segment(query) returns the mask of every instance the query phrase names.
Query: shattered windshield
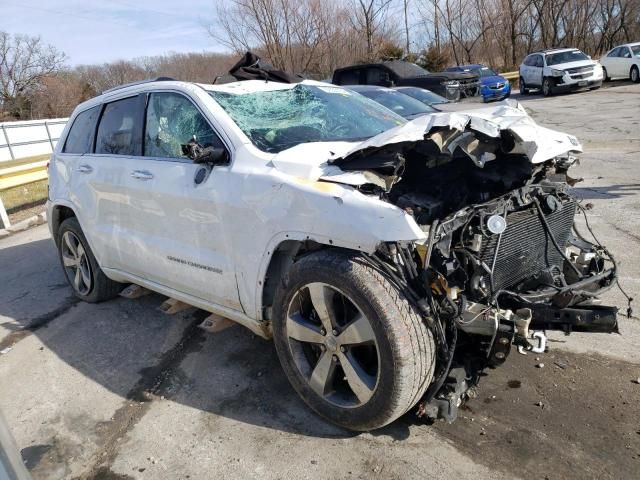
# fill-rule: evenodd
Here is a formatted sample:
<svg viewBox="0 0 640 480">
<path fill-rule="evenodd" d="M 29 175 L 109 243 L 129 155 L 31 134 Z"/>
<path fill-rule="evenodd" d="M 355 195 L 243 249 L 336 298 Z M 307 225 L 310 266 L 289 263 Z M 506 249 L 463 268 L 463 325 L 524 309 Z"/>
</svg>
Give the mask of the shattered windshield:
<svg viewBox="0 0 640 480">
<path fill-rule="evenodd" d="M 378 104 L 359 95 L 336 86 L 319 86 L 300 84 L 290 89 L 239 94 L 211 90 L 210 94 L 249 138 L 256 147 L 267 152 L 276 153 L 302 143 L 338 141 L 359 141 L 369 138 L 401 124 L 406 123 L 404 119 Z"/>
</svg>

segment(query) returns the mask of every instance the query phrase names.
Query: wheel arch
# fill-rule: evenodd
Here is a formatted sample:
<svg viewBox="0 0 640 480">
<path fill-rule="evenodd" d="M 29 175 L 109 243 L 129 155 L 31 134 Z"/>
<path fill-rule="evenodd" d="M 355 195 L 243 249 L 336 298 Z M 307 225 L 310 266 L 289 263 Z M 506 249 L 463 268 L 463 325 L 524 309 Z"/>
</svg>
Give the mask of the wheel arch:
<svg viewBox="0 0 640 480">
<path fill-rule="evenodd" d="M 77 218 L 76 212 L 70 207 L 66 205 L 60 204 L 56 204 L 51 207 L 50 213 L 51 217 L 50 222 L 51 234 L 57 246 L 58 238 L 58 232 L 59 228 L 63 221 L 68 218 L 75 217 Z"/>
<path fill-rule="evenodd" d="M 321 243 L 311 239 L 307 235 L 305 238 L 289 239 L 283 240 L 275 246 L 272 251 L 267 251 L 268 261 L 263 269 L 258 282 L 256 293 L 256 297 L 257 315 L 264 321 L 270 321 L 271 317 L 271 310 L 278 285 L 287 272 L 298 259 L 312 252 L 332 248 L 341 249 L 327 243 Z"/>
</svg>

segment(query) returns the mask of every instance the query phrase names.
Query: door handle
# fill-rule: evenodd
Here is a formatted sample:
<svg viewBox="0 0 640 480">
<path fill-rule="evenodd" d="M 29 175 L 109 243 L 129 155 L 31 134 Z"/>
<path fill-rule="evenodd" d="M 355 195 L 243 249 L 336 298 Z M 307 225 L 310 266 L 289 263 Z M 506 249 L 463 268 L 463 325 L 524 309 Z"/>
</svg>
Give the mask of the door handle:
<svg viewBox="0 0 640 480">
<path fill-rule="evenodd" d="M 83 173 L 87 174 L 92 172 L 93 170 L 93 169 L 90 165 L 84 164 L 78 166 L 77 170 L 79 173 Z"/>
<path fill-rule="evenodd" d="M 151 172 L 143 170 L 136 170 L 131 173 L 131 177 L 140 180 L 150 180 L 154 178 L 153 174 Z"/>
</svg>

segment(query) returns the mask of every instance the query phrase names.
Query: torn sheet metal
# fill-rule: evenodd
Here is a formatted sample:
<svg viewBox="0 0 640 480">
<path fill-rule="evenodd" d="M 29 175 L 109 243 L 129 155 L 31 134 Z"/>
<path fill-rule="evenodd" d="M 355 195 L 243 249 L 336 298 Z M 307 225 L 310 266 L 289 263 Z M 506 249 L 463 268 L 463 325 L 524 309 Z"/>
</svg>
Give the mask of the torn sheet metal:
<svg viewBox="0 0 640 480">
<path fill-rule="evenodd" d="M 564 155 L 570 152 L 582 152 L 582 147 L 574 136 L 541 127 L 519 106 L 505 104 L 498 107 L 461 112 L 439 113 L 427 115 L 382 133 L 358 144 L 335 162 L 339 164 L 347 162 L 359 154 L 371 149 L 378 149 L 388 145 L 421 141 L 428 139 L 435 141 L 444 147 L 443 139 L 437 137 L 438 132 L 434 132 L 434 137 L 428 136 L 432 130 L 439 127 L 461 132 L 466 131 L 475 131 L 489 137 L 500 138 L 505 131 L 511 133 L 516 141 L 512 153 L 526 154 L 532 163 L 541 163 L 557 156 Z M 474 155 L 476 163 L 487 161 L 489 157 L 482 158 L 485 152 Z"/>
<path fill-rule="evenodd" d="M 538 126 L 517 102 L 473 110 L 431 114 L 421 117 L 356 144 L 352 142 L 314 142 L 300 144 L 274 155 L 269 165 L 285 173 L 309 180 L 321 180 L 357 186 L 371 184 L 387 189 L 392 179 L 388 176 L 376 174 L 365 168 L 341 169 L 341 165 L 354 161 L 362 160 L 364 152 L 375 152 L 385 146 L 428 141 L 433 142 L 441 152 L 453 153 L 458 147 L 467 154 L 478 167 L 482 168 L 486 163 L 495 159 L 500 142 L 494 144 L 481 141 L 473 132 L 477 132 L 486 137 L 501 139 L 509 137 L 515 144 L 509 153 L 526 155 L 532 163 L 541 163 L 558 156 L 563 156 L 571 152 L 582 152 L 582 147 L 574 136 Z"/>
</svg>

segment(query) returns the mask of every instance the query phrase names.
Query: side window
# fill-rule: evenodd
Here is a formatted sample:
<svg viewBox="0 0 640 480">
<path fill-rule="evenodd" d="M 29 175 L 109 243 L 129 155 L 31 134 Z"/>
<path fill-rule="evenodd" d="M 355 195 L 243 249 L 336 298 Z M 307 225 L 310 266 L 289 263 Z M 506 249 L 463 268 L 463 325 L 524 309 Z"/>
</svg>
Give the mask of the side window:
<svg viewBox="0 0 640 480">
<path fill-rule="evenodd" d="M 621 47 L 621 56 L 624 58 L 632 58 L 632 56 L 629 48 L 627 47 Z"/>
<path fill-rule="evenodd" d="M 377 68 L 367 68 L 366 71 L 366 85 L 373 85 L 386 86 L 388 79 L 388 74 L 383 69 Z"/>
<path fill-rule="evenodd" d="M 607 57 L 616 57 L 619 55 L 620 51 L 620 47 L 619 47 L 610 51 Z"/>
<path fill-rule="evenodd" d="M 129 155 L 139 155 L 141 151 L 140 125 L 138 125 L 139 111 L 139 101 L 138 97 L 131 97 L 125 99 L 116 101 L 106 104 L 99 125 L 97 135 L 95 153 L 100 154 Z"/>
<path fill-rule="evenodd" d="M 531 63 L 532 58 L 533 57 L 529 56 L 524 59 L 523 64 L 526 66 L 531 66 L 532 61 Z"/>
<path fill-rule="evenodd" d="M 354 69 L 341 72 L 338 79 L 338 85 L 355 85 L 360 84 L 360 69 Z"/>
<path fill-rule="evenodd" d="M 211 146 L 225 148 L 223 143 L 200 112 L 190 100 L 180 93 L 150 93 L 147 107 L 144 146 L 144 156 L 168 158 L 187 158 L 182 151 L 182 147 L 195 137 L 196 141 L 205 147 Z"/>
<path fill-rule="evenodd" d="M 96 106 L 77 115 L 70 129 L 65 142 L 63 150 L 64 153 L 79 154 L 84 154 L 90 152 L 97 119 L 101 106 Z"/>
<path fill-rule="evenodd" d="M 535 66 L 538 67 L 544 67 L 544 61 L 542 56 L 541 55 L 537 55 L 535 58 Z"/>
</svg>

